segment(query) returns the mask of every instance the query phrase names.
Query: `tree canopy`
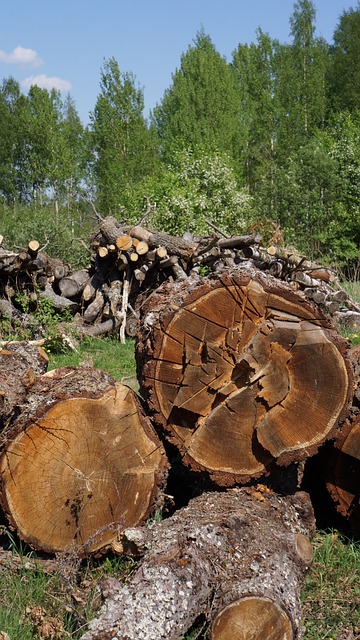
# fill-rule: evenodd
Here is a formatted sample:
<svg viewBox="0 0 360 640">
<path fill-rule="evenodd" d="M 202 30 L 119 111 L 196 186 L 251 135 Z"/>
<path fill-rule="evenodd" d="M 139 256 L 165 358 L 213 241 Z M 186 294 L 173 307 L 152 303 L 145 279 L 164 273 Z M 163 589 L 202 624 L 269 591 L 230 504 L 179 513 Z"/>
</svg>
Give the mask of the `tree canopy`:
<svg viewBox="0 0 360 640">
<path fill-rule="evenodd" d="M 77 236 L 82 234 L 95 211 L 135 222 L 140 218 L 146 198 L 155 204 L 151 222 L 157 229 L 174 233 L 210 233 L 209 221 L 230 234 L 251 228 L 278 225 L 285 239 L 309 254 L 355 270 L 359 264 L 360 192 L 360 4 L 340 14 L 332 42 L 316 37 L 316 12 L 313 0 L 296 0 L 290 20 L 290 40 L 283 44 L 258 27 L 255 43 L 239 43 L 228 62 L 216 48 L 210 36 L 201 28 L 182 55 L 169 86 L 147 121 L 144 115 L 144 94 L 131 71 L 122 71 L 114 57 L 104 61 L 100 73 L 100 85 L 89 128 L 82 125 L 72 97 L 33 86 L 25 96 L 14 78 L 4 78 L 0 90 L 0 212 L 2 227 L 9 238 L 36 227 L 50 245 L 66 244 L 68 255 L 74 249 Z"/>
</svg>

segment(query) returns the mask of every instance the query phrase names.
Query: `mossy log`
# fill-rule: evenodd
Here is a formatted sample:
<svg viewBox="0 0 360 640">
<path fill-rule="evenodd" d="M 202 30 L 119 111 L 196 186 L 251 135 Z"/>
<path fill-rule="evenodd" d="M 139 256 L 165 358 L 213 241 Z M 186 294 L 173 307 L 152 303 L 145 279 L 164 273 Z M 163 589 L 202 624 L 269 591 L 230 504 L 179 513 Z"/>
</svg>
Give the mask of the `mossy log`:
<svg viewBox="0 0 360 640">
<path fill-rule="evenodd" d="M 290 286 L 252 268 L 240 268 L 202 279 L 189 279 L 182 283 L 165 283 L 144 304 L 136 353 L 141 393 L 157 427 L 179 450 L 183 460 L 193 470 L 208 474 L 215 483 L 227 486 L 259 477 L 270 470 L 274 463 L 283 466 L 298 462 L 314 454 L 322 443 L 333 436 L 340 419 L 346 415 L 352 393 L 352 371 L 346 355 L 346 343 L 319 309 Z"/>
<path fill-rule="evenodd" d="M 114 638 L 121 640 L 179 640 L 201 614 L 206 618 L 210 640 L 280 640 L 297 640 L 303 637 L 301 622 L 300 587 L 312 560 L 312 547 L 308 536 L 314 532 L 314 520 L 311 504 L 307 494 L 300 492 L 291 497 L 280 497 L 262 485 L 252 488 L 234 488 L 221 493 L 204 493 L 168 519 L 150 526 L 125 530 L 123 537 L 125 553 L 144 555 L 140 565 L 124 586 L 113 578 L 101 584 L 105 603 L 82 640 L 103 640 Z"/>
<path fill-rule="evenodd" d="M 73 550 L 82 555 L 105 548 L 117 539 L 118 532 L 125 527 L 142 523 L 156 506 L 161 497 L 167 469 L 167 459 L 163 448 L 146 417 L 134 392 L 127 387 L 115 383 L 109 375 L 91 367 L 74 368 L 66 367 L 37 378 L 22 403 L 21 412 L 15 412 L 3 435 L 4 446 L 0 459 L 0 499 L 4 511 L 21 538 L 35 548 L 50 552 Z"/>
</svg>

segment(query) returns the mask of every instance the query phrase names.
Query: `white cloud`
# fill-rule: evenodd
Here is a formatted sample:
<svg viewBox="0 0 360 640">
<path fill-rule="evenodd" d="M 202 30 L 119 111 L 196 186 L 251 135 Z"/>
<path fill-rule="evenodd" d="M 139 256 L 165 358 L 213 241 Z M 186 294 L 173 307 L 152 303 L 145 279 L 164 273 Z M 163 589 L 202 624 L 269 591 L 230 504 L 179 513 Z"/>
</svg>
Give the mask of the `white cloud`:
<svg viewBox="0 0 360 640">
<path fill-rule="evenodd" d="M 33 66 L 41 66 L 43 62 L 36 52 L 32 49 L 19 46 L 16 46 L 10 54 L 0 50 L 0 62 L 3 62 L 7 64 L 19 64 Z"/>
<path fill-rule="evenodd" d="M 56 76 L 47 76 L 44 74 L 37 75 L 33 75 L 26 78 L 21 82 L 22 86 L 28 89 L 32 86 L 36 85 L 41 88 L 44 88 L 48 90 L 54 89 L 58 90 L 62 92 L 70 92 L 72 87 L 71 83 Z"/>
</svg>

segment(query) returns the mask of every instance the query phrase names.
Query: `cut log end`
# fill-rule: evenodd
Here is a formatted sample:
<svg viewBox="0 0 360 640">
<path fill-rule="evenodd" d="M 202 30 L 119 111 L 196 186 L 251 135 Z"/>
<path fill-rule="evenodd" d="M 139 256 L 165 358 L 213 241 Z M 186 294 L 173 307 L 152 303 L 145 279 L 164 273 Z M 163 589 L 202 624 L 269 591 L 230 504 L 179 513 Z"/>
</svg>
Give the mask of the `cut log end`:
<svg viewBox="0 0 360 640">
<path fill-rule="evenodd" d="M 282 465 L 298 462 L 316 451 L 317 447 L 331 436 L 348 405 L 351 387 L 349 367 L 343 355 L 345 348 L 319 311 L 285 285 L 274 284 L 274 280 L 240 270 L 220 277 L 206 279 L 192 287 L 187 284 L 172 291 L 167 284 L 163 291 L 171 294 L 171 301 L 161 293 L 150 300 L 143 319 L 148 328 L 152 322 L 152 343 L 140 344 L 138 355 L 142 360 L 144 348 L 148 350 L 148 359 L 144 366 L 139 367 L 142 389 L 160 427 L 180 450 L 185 461 L 196 471 L 208 471 L 219 484 L 229 484 L 261 476 L 273 462 Z M 152 321 L 158 316 L 158 324 Z"/>
<path fill-rule="evenodd" d="M 210 636 L 211 640 L 260 640 L 293 640 L 294 636 L 290 619 L 280 606 L 266 598 L 260 597 L 243 598 L 227 607 L 217 615 L 212 626 Z"/>
<path fill-rule="evenodd" d="M 83 555 L 105 548 L 113 542 L 124 528 L 144 521 L 154 507 L 165 478 L 167 463 L 163 448 L 142 413 L 136 397 L 132 390 L 122 385 L 111 385 L 93 397 L 86 393 L 86 370 L 82 370 L 82 397 L 71 397 L 62 389 L 66 384 L 66 377 L 58 375 L 45 379 L 49 387 L 59 386 L 59 397 L 39 412 L 35 413 L 8 443 L 0 461 L 2 504 L 11 522 L 15 525 L 20 537 L 32 546 L 49 552 L 62 551 L 73 548 Z"/>
</svg>

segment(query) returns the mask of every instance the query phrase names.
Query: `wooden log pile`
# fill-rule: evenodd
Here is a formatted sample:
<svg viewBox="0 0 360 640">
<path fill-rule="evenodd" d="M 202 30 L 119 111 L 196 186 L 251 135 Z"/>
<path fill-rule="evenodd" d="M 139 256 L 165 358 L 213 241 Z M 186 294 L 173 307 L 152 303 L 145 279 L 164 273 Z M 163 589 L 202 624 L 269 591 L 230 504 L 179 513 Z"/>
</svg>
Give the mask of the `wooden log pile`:
<svg viewBox="0 0 360 640">
<path fill-rule="evenodd" d="M 205 238 L 179 237 L 152 231 L 140 225 L 131 226 L 122 224 L 110 216 L 102 220 L 85 245 L 90 257 L 89 266 L 83 269 L 71 270 L 70 266 L 49 257 L 35 240 L 30 241 L 27 248 L 17 252 L 7 250 L 0 244 L 0 313 L 13 320 L 31 326 L 31 315 L 22 313 L 17 302 L 17 294 L 25 294 L 30 311 L 36 309 L 39 298 L 48 298 L 59 313 L 66 310 L 74 316 L 80 334 L 95 335 L 118 332 L 123 342 L 126 335 L 135 336 L 139 325 L 139 312 L 146 298 L 164 282 L 180 281 L 210 272 L 219 273 L 233 268 L 238 265 L 247 265 L 259 271 L 267 273 L 291 285 L 292 289 L 300 291 L 338 324 L 360 325 L 360 308 L 340 286 L 335 273 L 331 269 L 314 264 L 296 252 L 273 246 L 261 247 L 261 235 L 249 235 L 224 237 L 219 233 Z M 41 328 L 34 327 L 34 337 L 41 337 Z"/>
</svg>

